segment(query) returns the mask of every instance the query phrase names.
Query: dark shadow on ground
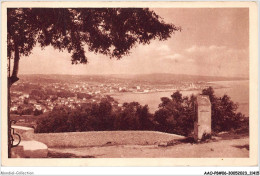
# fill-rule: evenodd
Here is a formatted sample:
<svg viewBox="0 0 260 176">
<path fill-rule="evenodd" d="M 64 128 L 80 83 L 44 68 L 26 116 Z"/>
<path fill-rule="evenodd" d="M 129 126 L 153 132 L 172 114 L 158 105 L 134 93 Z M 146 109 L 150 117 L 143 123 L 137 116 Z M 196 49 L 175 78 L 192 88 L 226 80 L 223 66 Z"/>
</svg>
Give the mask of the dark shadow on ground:
<svg viewBox="0 0 260 176">
<path fill-rule="evenodd" d="M 249 145 L 247 144 L 245 145 L 234 145 L 232 146 L 240 149 L 246 148 L 245 149 L 249 150 Z"/>
<path fill-rule="evenodd" d="M 51 152 L 49 150 L 47 157 L 50 158 L 96 158 L 93 156 L 86 155 L 84 156 L 79 156 L 74 154 L 68 153 Z"/>
<path fill-rule="evenodd" d="M 238 139 L 246 137 L 249 137 L 249 132 L 247 131 L 237 131 L 239 130 L 232 132 L 228 132 L 216 134 L 216 136 L 220 137 L 222 140 Z"/>
<path fill-rule="evenodd" d="M 203 139 L 199 141 L 197 141 L 193 138 L 195 137 L 190 137 L 190 136 L 183 139 L 180 139 L 172 141 L 168 143 L 170 145 L 168 146 L 173 145 L 186 143 L 195 144 L 200 144 L 205 143 L 218 141 L 213 137 L 211 136 L 207 138 Z"/>
</svg>

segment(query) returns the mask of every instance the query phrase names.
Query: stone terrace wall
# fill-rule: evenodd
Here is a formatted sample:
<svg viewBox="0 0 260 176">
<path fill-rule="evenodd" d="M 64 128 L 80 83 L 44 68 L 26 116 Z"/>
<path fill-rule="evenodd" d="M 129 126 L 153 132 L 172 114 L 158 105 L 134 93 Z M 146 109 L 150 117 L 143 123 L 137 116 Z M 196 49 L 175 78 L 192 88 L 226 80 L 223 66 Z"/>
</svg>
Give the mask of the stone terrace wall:
<svg viewBox="0 0 260 176">
<path fill-rule="evenodd" d="M 151 145 L 158 144 L 162 142 L 168 142 L 176 139 L 180 139 L 185 138 L 182 136 L 152 131 L 96 131 L 92 132 L 78 132 L 56 133 L 42 133 L 34 134 L 31 136 L 35 140 L 39 141 L 45 144 L 49 147 L 83 147 L 91 146 L 114 145 Z"/>
</svg>

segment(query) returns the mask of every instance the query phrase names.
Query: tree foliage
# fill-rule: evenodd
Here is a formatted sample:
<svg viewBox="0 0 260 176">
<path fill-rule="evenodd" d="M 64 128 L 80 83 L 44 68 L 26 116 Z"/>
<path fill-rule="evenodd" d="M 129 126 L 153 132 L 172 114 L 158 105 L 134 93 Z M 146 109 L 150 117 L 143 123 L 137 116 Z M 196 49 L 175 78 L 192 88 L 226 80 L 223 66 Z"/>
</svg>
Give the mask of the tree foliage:
<svg viewBox="0 0 260 176">
<path fill-rule="evenodd" d="M 96 131 L 119 130 L 152 130 L 153 128 L 152 116 L 149 112 L 148 106 L 143 106 L 136 102 L 127 103 L 126 102 L 122 108 L 115 109 L 107 99 L 102 99 L 100 103 L 87 104 L 79 108 L 74 110 L 64 107 L 57 107 L 50 113 L 44 118 L 39 119 L 35 132 L 39 133 L 60 132 L 86 131 Z"/>
<path fill-rule="evenodd" d="M 87 63 L 88 60 L 85 53 L 86 49 L 90 52 L 99 53 L 119 59 L 123 56 L 129 54 L 130 49 L 136 44 L 149 44 L 152 39 L 166 40 L 171 34 L 180 29 L 174 25 L 165 23 L 154 11 L 148 9 L 138 8 L 8 8 L 7 15 L 7 31 L 8 59 L 13 58 L 14 62 L 13 71 L 10 84 L 18 80 L 17 76 L 18 72 L 19 60 L 21 55 L 27 56 L 31 54 L 32 50 L 38 42 L 42 48 L 50 45 L 61 51 L 66 50 L 71 54 L 71 60 L 73 64 L 82 63 Z"/>
<path fill-rule="evenodd" d="M 195 96 L 187 97 L 183 97 L 181 93 L 178 90 L 171 95 L 171 99 L 166 97 L 162 97 L 161 99 L 162 103 L 160 104 L 159 105 L 159 109 L 155 112 L 154 119 L 157 123 L 158 124 L 157 129 L 160 131 L 171 133 L 179 134 L 187 136 L 189 134 L 193 131 L 193 126 L 195 114 L 194 107 Z"/>
<path fill-rule="evenodd" d="M 167 97 L 162 97 L 160 106 L 159 104 L 159 109 L 155 112 L 154 119 L 157 124 L 157 130 L 172 133 L 184 135 L 186 136 L 192 133 L 194 126 L 193 127 L 195 116 L 195 106 L 196 96 L 192 95 L 189 97 L 184 97 L 178 90 L 171 95 L 171 99 Z M 210 99 L 211 103 L 212 115 L 212 128 L 213 132 L 229 131 L 234 130 L 241 130 L 245 132 L 248 132 L 249 125 L 248 127 L 249 122 L 248 117 L 246 117 L 241 113 L 236 112 L 238 105 L 232 101 L 228 95 L 224 95 L 221 97 L 216 96 L 212 87 L 208 87 L 210 88 L 203 89 L 202 92 L 203 95 L 208 95 Z"/>
<path fill-rule="evenodd" d="M 141 105 L 137 102 L 133 102 L 129 103 L 125 103 L 124 102 L 123 107 L 120 111 L 116 112 L 118 113 L 115 123 L 116 124 L 115 126 L 117 130 L 149 130 L 153 129 L 152 117 L 153 117 L 151 113 L 150 115 L 149 109 L 147 105 L 143 106 Z"/>
<path fill-rule="evenodd" d="M 192 95 L 188 97 L 183 96 L 178 90 L 171 95 L 171 98 L 166 97 L 162 97 L 159 105 L 159 109 L 153 114 L 150 113 L 148 105 L 142 106 L 138 102 L 124 103 L 122 107 L 117 108 L 113 107 L 109 98 L 102 99 L 100 103 L 90 103 L 83 105 L 77 109 L 73 110 L 64 107 L 56 108 L 45 118 L 39 120 L 37 125 L 36 132 L 61 132 L 84 131 L 95 131 L 118 130 L 154 130 L 187 136 L 191 135 L 193 131 L 196 114 L 195 106 L 196 96 Z M 203 90 L 201 93 L 210 97 L 212 112 L 212 132 L 230 131 L 234 130 L 248 133 L 249 125 L 249 118 L 240 113 L 236 112 L 238 105 L 231 100 L 229 96 L 225 95 L 218 97 L 214 94 L 214 90 L 210 87 Z"/>
</svg>

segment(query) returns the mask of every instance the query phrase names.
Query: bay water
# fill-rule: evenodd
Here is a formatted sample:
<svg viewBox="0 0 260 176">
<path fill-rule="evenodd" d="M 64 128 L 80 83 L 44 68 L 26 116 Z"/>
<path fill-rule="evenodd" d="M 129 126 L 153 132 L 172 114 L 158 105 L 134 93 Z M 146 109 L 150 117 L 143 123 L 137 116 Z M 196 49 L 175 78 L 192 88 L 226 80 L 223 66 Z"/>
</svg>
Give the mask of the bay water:
<svg viewBox="0 0 260 176">
<path fill-rule="evenodd" d="M 231 100 L 238 104 L 239 106 L 237 112 L 241 112 L 247 116 L 249 116 L 249 81 L 247 80 L 241 80 L 237 81 L 224 81 L 208 82 L 214 87 L 221 87 L 219 88 L 214 89 L 215 93 L 215 95 L 219 97 L 224 95 L 225 94 L 231 97 Z M 163 92 L 159 92 L 141 93 L 119 93 L 112 96 L 113 97 L 120 103 L 128 102 L 132 102 L 134 101 L 138 102 L 142 105 L 146 105 L 146 103 L 149 107 L 150 112 L 154 113 L 158 108 L 158 106 L 161 102 L 160 98 L 163 97 L 170 97 L 174 91 L 167 91 Z M 189 96 L 192 94 L 196 95 L 200 94 L 202 90 L 180 90 L 183 96 Z"/>
</svg>

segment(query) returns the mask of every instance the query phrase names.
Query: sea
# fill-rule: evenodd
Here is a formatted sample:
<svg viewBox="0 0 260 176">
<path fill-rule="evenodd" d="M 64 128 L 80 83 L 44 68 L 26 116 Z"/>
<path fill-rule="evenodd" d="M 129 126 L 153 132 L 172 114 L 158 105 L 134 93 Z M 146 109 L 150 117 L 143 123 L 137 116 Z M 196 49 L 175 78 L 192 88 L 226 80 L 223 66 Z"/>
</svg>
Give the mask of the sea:
<svg viewBox="0 0 260 176">
<path fill-rule="evenodd" d="M 231 100 L 239 105 L 237 112 L 240 112 L 246 116 L 249 116 L 249 80 L 240 80 L 236 81 L 223 81 L 207 82 L 213 86 L 211 87 L 216 87 L 216 89 L 214 89 L 216 97 L 217 96 L 222 96 L 225 94 L 231 97 Z M 169 99 L 173 92 L 174 91 L 167 91 L 163 92 L 159 92 L 141 93 L 133 93 L 127 92 L 115 94 L 112 97 L 120 103 L 128 102 L 132 102 L 134 101 L 138 102 L 142 105 L 146 105 L 146 103 L 149 107 L 150 112 L 154 113 L 157 109 L 158 111 L 158 106 L 161 102 L 160 98 L 163 97 L 169 97 Z M 189 96 L 192 94 L 196 95 L 200 94 L 202 90 L 180 90 L 183 96 Z"/>
</svg>

